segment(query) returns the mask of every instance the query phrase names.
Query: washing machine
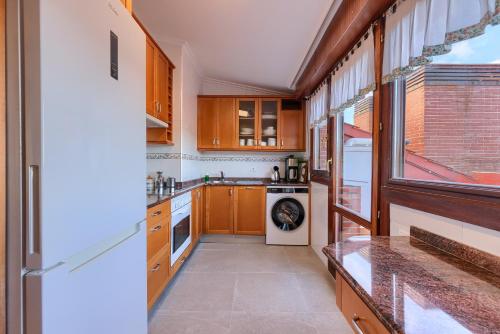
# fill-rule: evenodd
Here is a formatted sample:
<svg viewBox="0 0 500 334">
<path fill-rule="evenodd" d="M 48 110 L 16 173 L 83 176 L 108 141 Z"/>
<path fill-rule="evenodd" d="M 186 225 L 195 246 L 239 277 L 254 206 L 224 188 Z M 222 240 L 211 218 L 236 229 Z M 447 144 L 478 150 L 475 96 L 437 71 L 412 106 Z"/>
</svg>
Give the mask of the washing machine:
<svg viewBox="0 0 500 334">
<path fill-rule="evenodd" d="M 308 205 L 309 201 L 308 186 L 293 185 L 289 186 L 267 186 L 266 211 L 266 244 L 275 245 L 308 245 L 309 241 L 309 209 Z"/>
</svg>

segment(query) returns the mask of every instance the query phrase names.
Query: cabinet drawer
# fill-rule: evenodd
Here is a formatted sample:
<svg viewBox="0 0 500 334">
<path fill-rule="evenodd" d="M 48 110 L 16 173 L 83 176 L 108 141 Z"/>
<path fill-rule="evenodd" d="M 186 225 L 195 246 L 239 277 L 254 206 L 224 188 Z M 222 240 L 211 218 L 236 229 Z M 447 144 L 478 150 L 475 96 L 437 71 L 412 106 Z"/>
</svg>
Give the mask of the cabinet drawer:
<svg viewBox="0 0 500 334">
<path fill-rule="evenodd" d="M 170 251 L 168 247 L 164 247 L 151 261 L 148 262 L 147 284 L 148 304 L 149 309 L 155 302 L 167 284 L 169 279 L 170 256 Z"/>
<path fill-rule="evenodd" d="M 375 315 L 341 276 L 337 274 L 337 280 L 341 278 L 341 306 L 342 312 L 350 325 L 357 334 L 360 331 L 355 328 L 355 323 L 360 329 L 363 334 L 389 334 L 389 332 Z"/>
<path fill-rule="evenodd" d="M 163 220 L 170 216 L 171 210 L 170 201 L 165 201 L 167 202 L 162 203 L 151 208 L 147 209 L 147 218 L 148 228 L 151 224 L 151 226 L 155 225 L 162 220 Z"/>
<path fill-rule="evenodd" d="M 174 264 L 172 265 L 171 270 L 172 276 L 174 276 L 184 263 L 187 258 L 188 258 L 191 252 L 193 245 L 193 243 L 191 243 L 184 251 Z"/>
<path fill-rule="evenodd" d="M 148 223 L 147 240 L 147 257 L 148 261 L 153 257 L 164 247 L 169 246 L 170 223 L 171 221 L 170 215 L 169 217 L 163 218 L 156 222 Z"/>
</svg>

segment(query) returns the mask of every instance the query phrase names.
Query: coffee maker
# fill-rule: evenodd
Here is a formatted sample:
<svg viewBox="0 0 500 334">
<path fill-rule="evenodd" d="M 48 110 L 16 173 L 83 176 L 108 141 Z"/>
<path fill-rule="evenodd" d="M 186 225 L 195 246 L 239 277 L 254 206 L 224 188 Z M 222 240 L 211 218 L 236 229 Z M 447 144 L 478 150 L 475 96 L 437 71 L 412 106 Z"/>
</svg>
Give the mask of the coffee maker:
<svg viewBox="0 0 500 334">
<path fill-rule="evenodd" d="M 285 159 L 285 170 L 286 174 L 285 177 L 287 182 L 298 182 L 299 172 L 298 174 L 299 162 L 297 158 L 296 158 L 292 155 L 291 155 Z"/>
</svg>

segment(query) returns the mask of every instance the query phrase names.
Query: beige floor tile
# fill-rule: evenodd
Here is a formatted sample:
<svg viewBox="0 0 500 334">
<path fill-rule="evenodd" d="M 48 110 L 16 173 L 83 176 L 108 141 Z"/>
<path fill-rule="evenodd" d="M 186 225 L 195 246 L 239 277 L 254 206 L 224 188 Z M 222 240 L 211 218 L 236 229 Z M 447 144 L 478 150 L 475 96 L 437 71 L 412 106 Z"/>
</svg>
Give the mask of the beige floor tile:
<svg viewBox="0 0 500 334">
<path fill-rule="evenodd" d="M 335 312 L 339 310 L 336 305 L 335 282 L 329 273 L 309 273 L 297 274 L 298 285 L 307 306 L 308 312 Z"/>
<path fill-rule="evenodd" d="M 149 334 L 185 334 L 189 333 L 198 334 L 220 334 L 229 333 L 229 329 L 231 316 L 231 312 L 180 312 L 174 311 L 157 314 L 149 323 Z"/>
<path fill-rule="evenodd" d="M 236 274 L 232 273 L 196 273 L 184 271 L 180 273 L 176 280 L 159 306 L 158 311 L 172 310 L 179 311 L 204 311 L 208 310 L 217 311 L 227 311 L 231 310 L 233 301 L 236 279 Z"/>
<path fill-rule="evenodd" d="M 291 271 L 295 273 L 323 273 L 328 270 L 326 268 L 315 254 L 309 257 L 303 256 L 294 256 L 287 253 L 286 255 L 291 267 Z"/>
<path fill-rule="evenodd" d="M 233 312 L 231 318 L 230 333 L 233 334 L 343 334 L 352 333 L 346 322 L 340 313 L 297 313 L 293 312 L 263 313 L 255 313 Z"/>
<path fill-rule="evenodd" d="M 236 251 L 240 248 L 240 244 L 238 243 L 221 243 L 211 242 L 213 243 L 207 242 L 200 242 L 197 247 L 196 249 L 199 250 L 231 250 Z"/>
<path fill-rule="evenodd" d="M 258 312 L 293 312 L 304 311 L 306 307 L 304 300 L 298 286 L 298 283 L 295 274 L 287 273 L 239 273 L 236 284 L 233 307 L 233 311 Z"/>
<path fill-rule="evenodd" d="M 265 236 L 251 236 L 229 235 L 212 234 L 202 235 L 201 243 L 232 243 L 245 244 L 250 243 L 265 244 Z"/>
<path fill-rule="evenodd" d="M 235 272 L 238 261 L 239 263 L 238 250 L 224 249 L 197 249 L 195 253 L 191 257 L 185 267 L 185 272 Z"/>
</svg>

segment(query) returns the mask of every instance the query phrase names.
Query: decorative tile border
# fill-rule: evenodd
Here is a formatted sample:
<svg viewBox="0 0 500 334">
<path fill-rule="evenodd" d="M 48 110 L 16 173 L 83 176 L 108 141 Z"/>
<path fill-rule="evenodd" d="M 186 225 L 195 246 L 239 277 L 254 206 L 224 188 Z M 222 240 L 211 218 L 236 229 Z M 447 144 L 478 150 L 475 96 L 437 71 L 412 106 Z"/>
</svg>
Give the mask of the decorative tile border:
<svg viewBox="0 0 500 334">
<path fill-rule="evenodd" d="M 201 161 L 218 162 L 222 161 L 235 162 L 280 162 L 285 160 L 286 156 L 204 156 L 187 154 L 175 153 L 147 153 L 146 156 L 147 159 L 156 160 L 190 160 Z"/>
</svg>

